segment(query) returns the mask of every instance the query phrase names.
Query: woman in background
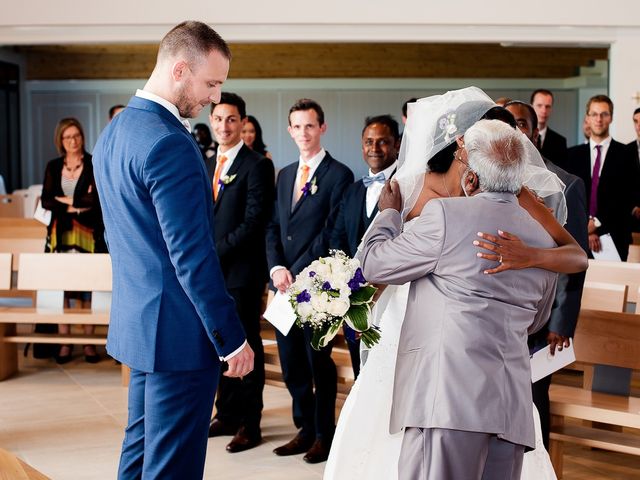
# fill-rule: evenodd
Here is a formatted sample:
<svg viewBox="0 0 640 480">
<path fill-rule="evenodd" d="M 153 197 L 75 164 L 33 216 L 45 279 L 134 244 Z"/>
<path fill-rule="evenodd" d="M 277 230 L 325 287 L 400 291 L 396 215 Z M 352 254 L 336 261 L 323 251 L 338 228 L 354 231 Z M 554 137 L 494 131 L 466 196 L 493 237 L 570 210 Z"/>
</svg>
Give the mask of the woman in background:
<svg viewBox="0 0 640 480">
<path fill-rule="evenodd" d="M 247 120 L 241 132 L 242 139 L 249 148 L 272 160 L 272 156 L 266 149 L 263 139 L 261 126 L 255 117 L 251 115 L 247 115 Z"/>
<path fill-rule="evenodd" d="M 82 127 L 76 118 L 63 118 L 57 125 L 54 136 L 55 145 L 61 156 L 50 161 L 46 167 L 41 200 L 42 206 L 52 212 L 51 222 L 48 227 L 45 252 L 60 253 L 107 253 L 104 237 L 104 229 L 90 154 L 85 151 L 85 139 Z M 61 345 L 56 358 L 58 363 L 62 364 L 71 361 L 72 345 Z M 85 360 L 90 363 L 97 363 L 100 359 L 94 345 L 84 345 Z M 75 292 L 64 297 L 66 302 L 71 298 L 79 298 L 84 307 L 88 306 L 90 294 L 83 292 Z M 58 326 L 58 333 L 68 334 L 71 326 L 62 324 Z M 84 332 L 91 335 L 94 331 L 94 326 L 84 325 Z"/>
</svg>

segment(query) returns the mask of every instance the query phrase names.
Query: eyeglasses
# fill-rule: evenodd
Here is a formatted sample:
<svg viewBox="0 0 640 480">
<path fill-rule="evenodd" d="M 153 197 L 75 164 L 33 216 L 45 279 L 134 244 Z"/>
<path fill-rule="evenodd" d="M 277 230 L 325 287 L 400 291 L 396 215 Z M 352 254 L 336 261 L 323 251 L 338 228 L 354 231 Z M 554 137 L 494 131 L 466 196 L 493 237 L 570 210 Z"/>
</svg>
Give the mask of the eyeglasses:
<svg viewBox="0 0 640 480">
<path fill-rule="evenodd" d="M 593 118 L 603 118 L 603 119 L 611 117 L 611 114 L 608 112 L 603 112 L 599 113 L 593 112 L 591 112 L 587 114 L 588 117 Z"/>
<path fill-rule="evenodd" d="M 82 138 L 82 135 L 78 133 L 76 134 L 70 135 L 66 135 L 62 136 L 62 140 L 65 141 L 78 140 Z"/>
</svg>

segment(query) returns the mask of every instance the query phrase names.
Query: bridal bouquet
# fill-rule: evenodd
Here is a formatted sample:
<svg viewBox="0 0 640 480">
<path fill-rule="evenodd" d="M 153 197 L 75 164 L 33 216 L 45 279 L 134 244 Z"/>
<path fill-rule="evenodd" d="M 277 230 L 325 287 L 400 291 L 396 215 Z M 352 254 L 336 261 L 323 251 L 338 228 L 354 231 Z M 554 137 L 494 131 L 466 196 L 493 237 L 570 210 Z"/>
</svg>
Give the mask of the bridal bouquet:
<svg viewBox="0 0 640 480">
<path fill-rule="evenodd" d="M 361 333 L 361 339 L 369 348 L 378 343 L 380 336 L 378 328 L 369 323 L 369 319 L 376 287 L 368 284 L 364 277 L 358 260 L 350 258 L 341 250 L 330 250 L 331 255 L 315 261 L 297 275 L 295 282 L 289 287 L 290 301 L 296 315 L 296 323 L 300 326 L 307 324 L 313 329 L 312 347 L 317 350 L 327 345 L 335 336 L 344 322 L 355 331 Z"/>
</svg>

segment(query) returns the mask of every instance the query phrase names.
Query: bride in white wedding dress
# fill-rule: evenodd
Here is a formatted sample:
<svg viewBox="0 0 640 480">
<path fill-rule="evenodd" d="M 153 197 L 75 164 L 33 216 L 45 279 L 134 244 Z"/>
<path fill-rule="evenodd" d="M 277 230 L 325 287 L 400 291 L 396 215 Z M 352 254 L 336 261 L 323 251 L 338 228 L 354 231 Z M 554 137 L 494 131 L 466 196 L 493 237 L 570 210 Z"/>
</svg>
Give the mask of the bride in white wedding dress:
<svg viewBox="0 0 640 480">
<path fill-rule="evenodd" d="M 392 480 L 398 478 L 398 465 L 403 433 L 389 434 L 389 426 L 397 349 L 409 292 L 409 284 L 386 287 L 371 314 L 381 329 L 381 341 L 368 352 L 367 360 L 342 409 L 328 461 L 324 473 L 324 480 Z M 400 185 L 404 201 L 402 216 L 407 219 L 403 228 L 408 230 L 426 202 L 431 198 L 461 194 L 461 189 L 453 190 L 444 167 L 438 169 L 430 160 L 441 152 L 440 158 L 451 153 L 452 143 L 496 104 L 479 89 L 473 87 L 421 100 L 409 107 L 409 117 L 400 153 L 400 166 L 396 177 Z M 536 449 L 524 455 L 521 480 L 544 480 L 557 479 L 542 441 L 539 416 L 532 403 L 532 415 L 536 428 Z M 560 247 L 536 266 L 559 271 L 568 266 L 558 267 L 558 256 L 561 250 L 566 261 L 570 240 L 563 235 L 564 230 L 554 220 L 546 209 L 535 203 L 522 206 L 549 231 Z M 561 192 L 563 185 L 540 167 L 536 167 L 525 183 L 543 197 Z M 524 250 L 517 250 L 514 244 L 514 250 L 500 249 L 504 256 L 501 268 L 523 268 L 518 261 Z M 440 129 L 452 133 L 442 138 L 427 138 L 426 132 L 433 132 L 436 121 Z M 561 201 L 554 212 L 563 224 L 566 208 Z M 539 155 L 532 145 L 531 156 Z"/>
</svg>

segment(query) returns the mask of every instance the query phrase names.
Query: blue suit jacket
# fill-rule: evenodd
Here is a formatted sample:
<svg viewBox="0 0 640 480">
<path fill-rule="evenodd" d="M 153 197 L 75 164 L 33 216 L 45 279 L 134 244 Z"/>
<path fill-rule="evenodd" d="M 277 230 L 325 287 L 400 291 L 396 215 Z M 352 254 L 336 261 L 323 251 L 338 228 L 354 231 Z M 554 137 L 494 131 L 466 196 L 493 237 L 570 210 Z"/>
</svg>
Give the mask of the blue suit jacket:
<svg viewBox="0 0 640 480">
<path fill-rule="evenodd" d="M 107 348 L 110 355 L 131 367 L 145 372 L 207 369 L 238 348 L 245 341 L 245 334 L 236 314 L 234 302 L 227 293 L 214 245 L 212 192 L 200 151 L 188 131 L 168 110 L 154 102 L 134 96 L 128 106 L 102 133 L 94 149 L 94 172 L 103 210 L 107 241 L 110 248 L 113 272 L 113 294 Z"/>
<path fill-rule="evenodd" d="M 353 182 L 353 174 L 348 167 L 332 158 L 328 152 L 312 176 L 316 181 L 317 190 L 315 194 L 309 194 L 301 198 L 292 209 L 292 194 L 299 162 L 292 163 L 281 170 L 278 176 L 276 188 L 276 198 L 272 218 L 267 229 L 267 256 L 269 269 L 279 265 L 286 267 L 295 276 L 313 261 L 328 254 L 329 241 L 342 195 L 346 187 Z"/>
</svg>

